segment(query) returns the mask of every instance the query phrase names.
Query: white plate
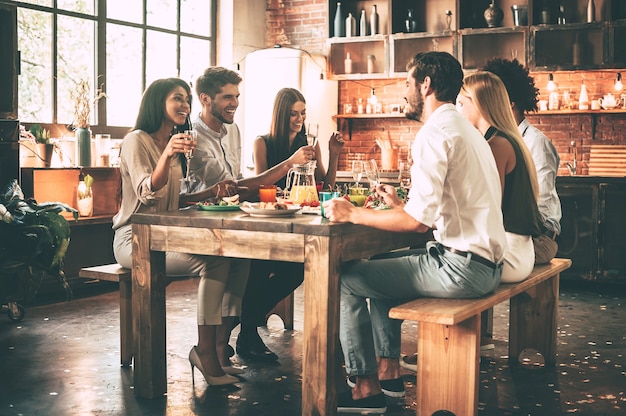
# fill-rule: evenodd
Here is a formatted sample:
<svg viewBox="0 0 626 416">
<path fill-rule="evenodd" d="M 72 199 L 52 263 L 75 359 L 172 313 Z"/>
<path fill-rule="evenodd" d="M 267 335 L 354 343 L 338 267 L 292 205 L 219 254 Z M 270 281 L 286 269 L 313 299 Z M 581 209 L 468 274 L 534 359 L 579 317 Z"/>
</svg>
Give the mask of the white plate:
<svg viewBox="0 0 626 416">
<path fill-rule="evenodd" d="M 287 210 L 269 209 L 258 209 L 258 203 L 254 203 L 252 204 L 245 204 L 240 206 L 240 209 L 245 212 L 252 216 L 259 217 L 277 217 L 292 216 L 302 209 L 298 206 L 291 207 Z"/>
<path fill-rule="evenodd" d="M 321 215 L 321 207 L 317 207 L 303 206 L 302 209 L 301 213 L 303 214 L 316 215 Z"/>
</svg>

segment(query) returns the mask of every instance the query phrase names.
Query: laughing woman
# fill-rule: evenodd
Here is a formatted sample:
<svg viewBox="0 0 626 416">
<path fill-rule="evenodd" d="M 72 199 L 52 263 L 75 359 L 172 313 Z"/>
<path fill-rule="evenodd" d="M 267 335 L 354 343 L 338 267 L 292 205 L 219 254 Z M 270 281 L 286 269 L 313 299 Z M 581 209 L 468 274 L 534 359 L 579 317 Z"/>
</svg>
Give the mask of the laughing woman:
<svg viewBox="0 0 626 416">
<path fill-rule="evenodd" d="M 135 126 L 124 138 L 120 154 L 120 171 L 122 183 L 122 201 L 120 211 L 113 217 L 114 241 L 114 254 L 117 262 L 124 267 L 132 269 L 132 233 L 130 220 L 131 214 L 165 211 L 175 211 L 179 209 L 180 182 L 182 175 L 181 154 L 193 149 L 193 143 L 187 139 L 187 135 L 179 133 L 177 127 L 186 125 L 191 108 L 191 91 L 187 83 L 177 78 L 155 80 L 144 92 Z M 230 260 L 226 258 L 166 252 L 166 273 L 167 277 L 184 276 L 200 276 L 198 294 L 198 344 L 192 348 L 189 354 L 193 377 L 193 367 L 197 367 L 209 385 L 235 384 L 239 379 L 226 373 L 230 369 L 221 367 L 216 350 L 219 329 L 222 324 L 222 300 L 227 298 L 232 287 L 245 287 L 245 282 L 234 282 L 229 279 Z M 228 185 L 237 186 L 233 182 Z"/>
</svg>

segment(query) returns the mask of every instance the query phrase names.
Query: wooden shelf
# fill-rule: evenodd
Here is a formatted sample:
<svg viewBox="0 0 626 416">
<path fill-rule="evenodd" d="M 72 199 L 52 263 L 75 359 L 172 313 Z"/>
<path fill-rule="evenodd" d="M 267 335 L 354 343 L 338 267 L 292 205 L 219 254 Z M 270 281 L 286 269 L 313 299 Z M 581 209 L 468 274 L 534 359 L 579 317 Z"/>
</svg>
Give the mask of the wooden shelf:
<svg viewBox="0 0 626 416">
<path fill-rule="evenodd" d="M 360 114 L 339 114 L 332 116 L 337 122 L 337 130 L 342 132 L 341 120 L 347 120 L 348 126 L 349 140 L 353 139 L 352 138 L 353 121 L 356 120 L 379 119 L 392 119 L 405 118 L 405 113 L 386 113 L 364 114 Z"/>
</svg>

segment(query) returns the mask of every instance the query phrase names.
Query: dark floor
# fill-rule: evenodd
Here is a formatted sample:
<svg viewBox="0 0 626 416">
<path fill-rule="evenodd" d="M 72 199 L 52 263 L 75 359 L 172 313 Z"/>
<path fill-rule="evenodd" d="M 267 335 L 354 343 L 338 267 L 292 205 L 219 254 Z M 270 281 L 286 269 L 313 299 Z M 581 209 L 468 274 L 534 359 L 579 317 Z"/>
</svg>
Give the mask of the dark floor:
<svg viewBox="0 0 626 416">
<path fill-rule="evenodd" d="M 192 387 L 188 351 L 196 342 L 195 310 L 197 280 L 175 281 L 167 289 L 167 354 L 168 396 L 157 400 L 136 399 L 133 394 L 132 369 L 122 369 L 119 364 L 118 295 L 112 282 L 93 283 L 78 291 L 75 300 L 27 307 L 26 317 L 19 323 L 0 316 L 0 357 L 3 375 L 0 382 L 0 415 L 299 415 L 301 403 L 301 372 L 302 290 L 297 291 L 295 331 L 284 331 L 280 319 L 274 316 L 261 332 L 269 347 L 281 357 L 276 365 L 262 365 L 236 360 L 249 366 L 239 385 L 224 388 L 208 387 L 196 371 L 196 386 Z M 508 309 L 505 303 L 495 309 L 496 349 L 483 358 L 481 366 L 479 415 L 616 415 L 626 415 L 626 315 L 624 287 L 580 285 L 571 281 L 561 283 L 558 342 L 558 365 L 556 369 L 542 368 L 541 358 L 530 354 L 523 358 L 523 368 L 509 368 L 506 358 Z M 404 373 L 408 395 L 404 402 L 389 407 L 388 416 L 415 415 L 415 376 L 408 371 Z M 415 350 L 415 322 L 404 322 L 403 350 L 408 353 Z"/>
</svg>

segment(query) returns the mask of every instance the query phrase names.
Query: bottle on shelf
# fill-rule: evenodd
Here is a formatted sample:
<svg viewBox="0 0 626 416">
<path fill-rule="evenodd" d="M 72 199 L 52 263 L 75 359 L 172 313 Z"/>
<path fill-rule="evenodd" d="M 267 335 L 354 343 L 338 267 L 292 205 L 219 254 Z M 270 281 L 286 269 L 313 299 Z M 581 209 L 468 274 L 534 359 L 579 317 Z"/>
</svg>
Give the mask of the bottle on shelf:
<svg viewBox="0 0 626 416">
<path fill-rule="evenodd" d="M 544 0 L 542 4 L 540 22 L 542 24 L 550 24 L 551 22 L 550 8 L 549 7 L 546 0 Z"/>
<path fill-rule="evenodd" d="M 583 79 L 581 86 L 581 88 L 579 98 L 579 104 L 578 106 L 579 110 L 588 110 L 589 108 L 589 100 L 587 90 Z"/>
<path fill-rule="evenodd" d="M 356 36 L 356 20 L 353 15 L 349 11 L 348 15 L 345 20 L 345 31 L 346 35 L 344 36 L 349 37 Z"/>
<path fill-rule="evenodd" d="M 335 15 L 334 20 L 334 36 L 337 37 L 341 37 L 345 36 L 345 29 L 344 25 L 345 23 L 344 19 L 342 15 L 341 4 L 341 2 L 337 2 L 337 6 Z"/>
<path fill-rule="evenodd" d="M 572 45 L 572 65 L 577 66 L 581 65 L 582 51 L 582 44 L 579 38 L 578 32 L 575 36 L 575 40 L 573 44 Z"/>
<path fill-rule="evenodd" d="M 376 61 L 375 55 L 368 55 L 367 60 L 367 73 L 370 74 L 374 73 L 375 71 L 375 59 Z"/>
<path fill-rule="evenodd" d="M 368 100 L 368 105 L 370 108 L 370 112 L 373 113 L 377 113 L 379 108 L 379 104 L 378 99 L 375 94 L 375 90 L 373 87 L 371 90 L 371 94 Z"/>
<path fill-rule="evenodd" d="M 595 21 L 595 5 L 594 0 L 588 0 L 587 9 L 587 22 L 590 23 Z"/>
<path fill-rule="evenodd" d="M 372 12 L 370 16 L 370 33 L 371 35 L 375 35 L 379 34 L 379 16 L 377 12 L 377 6 L 373 4 L 372 11 Z"/>
<path fill-rule="evenodd" d="M 352 61 L 350 55 L 350 53 L 348 52 L 344 61 L 344 73 L 347 74 L 351 74 L 352 72 Z"/>
<path fill-rule="evenodd" d="M 362 9 L 361 12 L 359 23 L 359 35 L 362 36 L 367 36 L 368 32 L 367 28 L 368 24 L 366 17 L 366 13 L 364 9 Z"/>
<path fill-rule="evenodd" d="M 414 16 L 414 10 L 412 9 L 408 9 L 407 12 L 407 17 L 405 21 L 405 27 L 406 33 L 413 33 L 417 32 L 417 22 Z"/>
<path fill-rule="evenodd" d="M 566 16 L 565 9 L 563 4 L 560 4 L 559 7 L 559 11 L 557 17 L 557 24 L 566 24 L 567 21 Z"/>
<path fill-rule="evenodd" d="M 359 114 L 363 114 L 364 110 L 363 106 L 363 102 L 362 98 L 359 98 L 357 102 L 357 113 Z"/>
</svg>

